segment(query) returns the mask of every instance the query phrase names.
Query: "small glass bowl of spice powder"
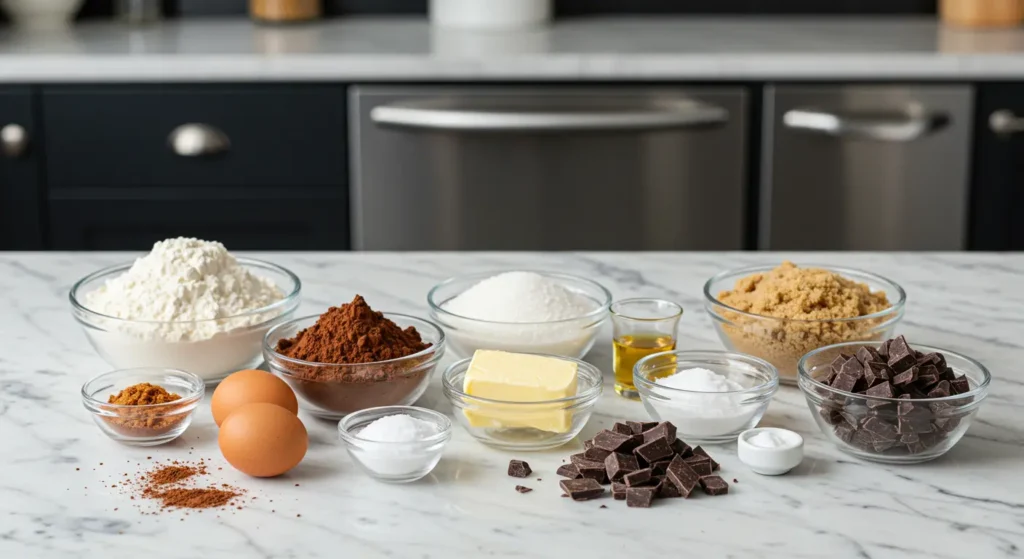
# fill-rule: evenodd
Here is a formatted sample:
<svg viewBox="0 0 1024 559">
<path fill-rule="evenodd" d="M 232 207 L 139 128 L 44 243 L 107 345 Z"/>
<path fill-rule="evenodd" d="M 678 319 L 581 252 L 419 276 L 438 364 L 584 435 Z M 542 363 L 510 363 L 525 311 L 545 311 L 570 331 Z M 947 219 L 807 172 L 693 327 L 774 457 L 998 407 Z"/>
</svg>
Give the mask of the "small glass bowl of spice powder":
<svg viewBox="0 0 1024 559">
<path fill-rule="evenodd" d="M 92 413 L 95 421 L 102 431 L 116 441 L 133 446 L 153 446 L 170 442 L 182 434 L 191 422 L 192 414 L 203 397 L 205 389 L 205 382 L 196 375 L 181 370 L 158 368 L 137 368 L 114 371 L 97 376 L 84 384 L 81 391 L 84 406 Z"/>
<path fill-rule="evenodd" d="M 890 338 L 899 320 L 903 317 L 906 294 L 899 285 L 883 277 L 863 271 L 847 268 L 815 266 L 800 267 L 788 261 L 776 266 L 750 267 L 724 272 L 709 279 L 704 288 L 705 307 L 723 343 L 728 349 L 762 358 L 778 368 L 781 383 L 796 384 L 797 363 L 808 352 L 832 344 L 853 341 L 874 341 Z"/>
<path fill-rule="evenodd" d="M 322 315 L 304 317 L 280 324 L 269 331 L 264 340 L 264 357 L 271 371 L 283 378 L 299 397 L 301 406 L 313 415 L 335 420 L 357 411 L 380 406 L 411 405 L 424 393 L 433 372 L 444 353 L 445 337 L 440 327 L 430 321 L 407 315 L 373 310 L 362 297 L 357 295 L 351 302 L 329 309 Z"/>
</svg>

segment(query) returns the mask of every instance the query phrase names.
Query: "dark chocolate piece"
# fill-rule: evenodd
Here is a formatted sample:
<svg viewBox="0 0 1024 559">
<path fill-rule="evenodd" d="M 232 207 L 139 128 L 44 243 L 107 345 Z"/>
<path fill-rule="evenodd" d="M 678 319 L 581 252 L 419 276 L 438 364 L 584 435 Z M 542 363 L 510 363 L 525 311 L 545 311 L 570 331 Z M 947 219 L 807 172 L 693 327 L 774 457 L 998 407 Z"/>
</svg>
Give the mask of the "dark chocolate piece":
<svg viewBox="0 0 1024 559">
<path fill-rule="evenodd" d="M 874 349 L 867 346 L 863 346 L 856 352 L 855 356 L 862 365 L 866 367 L 867 363 L 880 360 L 877 350 Z"/>
<path fill-rule="evenodd" d="M 653 441 L 660 438 L 664 438 L 671 445 L 676 439 L 676 427 L 672 424 L 668 422 L 660 422 L 654 427 L 644 432 L 643 433 L 645 443 Z"/>
<path fill-rule="evenodd" d="M 939 376 L 937 372 L 928 374 L 926 375 L 919 372 L 916 384 L 919 389 L 923 391 L 929 390 L 932 386 L 939 382 Z"/>
<path fill-rule="evenodd" d="M 623 476 L 623 481 L 627 487 L 634 487 L 646 485 L 653 479 L 653 472 L 651 468 L 644 468 L 628 473 Z"/>
<path fill-rule="evenodd" d="M 835 435 L 845 442 L 849 443 L 852 437 L 855 430 L 853 427 L 845 423 L 841 423 L 835 427 Z"/>
<path fill-rule="evenodd" d="M 846 424 L 855 429 L 859 426 L 859 418 L 848 410 L 844 410 L 840 412 L 840 416 Z"/>
<path fill-rule="evenodd" d="M 888 361 L 889 353 L 888 354 L 890 340 L 886 340 L 881 343 L 877 349 L 877 351 L 880 357 L 883 360 L 887 362 Z"/>
<path fill-rule="evenodd" d="M 626 421 L 626 425 L 630 427 L 632 434 L 641 434 L 643 431 L 643 423 L 634 421 Z"/>
<path fill-rule="evenodd" d="M 951 395 L 950 387 L 951 388 L 949 381 L 943 380 L 934 385 L 936 386 L 927 393 L 928 398 L 945 398 Z"/>
<path fill-rule="evenodd" d="M 710 476 L 701 477 L 700 484 L 706 494 L 713 496 L 723 495 L 728 493 L 728 483 L 719 476 L 711 475 Z"/>
<path fill-rule="evenodd" d="M 564 464 L 557 469 L 556 473 L 558 475 L 572 479 L 577 479 L 583 477 L 579 470 L 575 465 L 571 464 Z"/>
<path fill-rule="evenodd" d="M 595 479 L 583 478 L 585 479 L 565 480 L 561 480 L 560 485 L 564 493 L 576 501 L 580 501 L 589 500 L 600 496 L 606 491 Z"/>
<path fill-rule="evenodd" d="M 847 358 L 842 355 L 840 355 L 833 360 L 830 365 L 830 372 L 833 376 L 838 374 L 842 367 L 846 362 Z"/>
<path fill-rule="evenodd" d="M 508 475 L 512 477 L 523 478 L 528 477 L 532 472 L 532 470 L 527 462 L 513 459 L 509 462 L 508 471 Z"/>
<path fill-rule="evenodd" d="M 663 475 L 666 473 L 668 465 L 672 462 L 667 459 L 664 460 L 660 460 L 650 465 L 652 469 L 656 475 Z"/>
<path fill-rule="evenodd" d="M 630 442 L 631 436 L 607 430 L 603 430 L 596 434 L 593 440 L 595 448 L 599 448 L 613 452 L 617 452 L 622 451 L 623 446 Z"/>
<path fill-rule="evenodd" d="M 893 386 L 887 381 L 886 381 L 869 388 L 865 391 L 866 395 L 871 397 L 888 398 L 895 398 L 895 394 L 893 390 Z M 888 401 L 868 399 L 866 403 L 869 408 L 876 408 L 887 405 Z"/>
<path fill-rule="evenodd" d="M 929 448 L 923 441 L 919 440 L 911 443 L 906 443 L 907 450 L 909 454 L 918 454 L 923 452 Z"/>
<path fill-rule="evenodd" d="M 586 458 L 584 453 L 571 454 L 569 458 L 572 464 L 578 465 L 581 462 L 586 462 L 591 461 Z"/>
<path fill-rule="evenodd" d="M 667 471 L 666 477 L 667 481 L 675 486 L 681 497 L 689 497 L 698 484 L 701 476 L 680 458 L 674 458 Z"/>
<path fill-rule="evenodd" d="M 859 378 L 863 375 L 863 366 L 857 359 L 850 359 L 844 363 L 837 376 L 848 375 Z"/>
<path fill-rule="evenodd" d="M 898 440 L 875 439 L 872 443 L 872 447 L 875 452 L 880 453 L 884 452 L 900 444 Z"/>
<path fill-rule="evenodd" d="M 945 369 L 938 369 L 941 371 L 939 376 L 941 380 L 947 380 L 951 382 L 957 378 L 955 371 L 951 368 L 946 367 Z"/>
<path fill-rule="evenodd" d="M 941 417 L 934 420 L 934 426 L 943 432 L 947 433 L 956 429 L 960 423 L 960 417 Z"/>
<path fill-rule="evenodd" d="M 868 362 L 864 368 L 864 376 L 869 388 L 882 382 L 889 381 L 892 377 L 890 368 L 885 363 L 879 362 Z"/>
<path fill-rule="evenodd" d="M 588 460 L 599 461 L 603 462 L 613 452 L 597 447 L 589 449 L 584 452 L 584 458 Z"/>
<path fill-rule="evenodd" d="M 656 494 L 656 498 L 677 498 L 682 497 L 676 485 L 667 479 L 667 475 L 658 481 L 660 481 Z"/>
<path fill-rule="evenodd" d="M 527 493 L 532 491 L 534 489 L 525 486 L 517 485 L 516 484 L 515 489 L 515 490 L 520 493 Z"/>
<path fill-rule="evenodd" d="M 916 420 L 907 416 L 899 416 L 897 424 L 897 430 L 900 435 L 909 434 L 918 434 L 931 432 L 933 429 L 931 422 L 924 420 Z"/>
<path fill-rule="evenodd" d="M 620 481 L 625 474 L 638 470 L 639 468 L 638 462 L 634 456 L 622 453 L 612 453 L 604 460 L 604 464 L 608 478 L 613 482 Z"/>
<path fill-rule="evenodd" d="M 862 429 L 876 436 L 875 439 L 890 440 L 897 440 L 899 437 L 896 429 L 892 424 L 875 417 L 870 417 L 862 424 Z"/>
<path fill-rule="evenodd" d="M 703 456 L 709 459 L 711 464 L 713 471 L 719 469 L 719 465 L 702 447 L 698 446 L 693 448 L 693 454 L 699 456 Z"/>
<path fill-rule="evenodd" d="M 654 499 L 656 489 L 653 487 L 629 487 L 626 491 L 626 501 L 627 507 L 649 508 Z"/>
<path fill-rule="evenodd" d="M 606 469 L 603 462 L 591 461 L 586 461 L 576 465 L 582 477 L 585 478 L 593 479 L 600 484 L 608 483 Z"/>
<path fill-rule="evenodd" d="M 907 433 L 905 434 L 901 434 L 899 442 L 903 444 L 912 444 L 920 442 L 920 435 L 916 433 Z"/>
<path fill-rule="evenodd" d="M 613 425 L 612 430 L 614 432 L 626 435 L 630 435 L 634 434 L 630 426 L 626 424 L 617 422 Z"/>
<path fill-rule="evenodd" d="M 612 482 L 612 495 L 614 500 L 625 500 L 626 496 L 626 491 L 627 487 L 624 483 L 616 482 Z"/>
<path fill-rule="evenodd" d="M 853 392 L 858 383 L 861 379 L 860 375 L 855 376 L 850 374 L 840 373 L 842 374 L 837 375 L 831 386 L 837 390 L 845 392 Z"/>
<path fill-rule="evenodd" d="M 710 457 L 695 455 L 684 460 L 690 468 L 702 476 L 711 475 L 713 471 Z"/>
<path fill-rule="evenodd" d="M 897 408 L 897 413 L 900 415 L 907 415 L 911 413 L 915 409 L 914 405 L 911 401 L 911 394 L 901 394 L 898 398 L 905 401 L 899 402 Z"/>
<path fill-rule="evenodd" d="M 692 454 L 692 448 L 688 444 L 677 438 L 670 446 L 674 453 L 679 455 L 685 458 Z"/>
<path fill-rule="evenodd" d="M 588 450 L 594 447 L 593 439 L 589 439 L 582 442 L 585 450 Z"/>
<path fill-rule="evenodd" d="M 970 387 L 969 380 L 965 376 L 956 377 L 956 378 L 950 382 L 950 390 L 952 394 L 962 394 L 966 393 L 970 391 Z"/>
<path fill-rule="evenodd" d="M 833 426 L 842 422 L 843 420 L 838 410 L 824 405 L 819 410 L 819 414 L 826 423 Z"/>
<path fill-rule="evenodd" d="M 660 438 L 645 443 L 635 448 L 633 452 L 636 456 L 644 461 L 644 464 L 651 464 L 662 459 L 671 457 L 674 454 L 669 444 L 664 438 Z"/>
<path fill-rule="evenodd" d="M 890 342 L 888 349 L 888 359 L 887 363 L 895 372 L 899 373 L 903 372 L 911 367 L 915 365 L 917 359 L 914 353 L 908 345 L 904 336 L 900 335 Z"/>
<path fill-rule="evenodd" d="M 850 441 L 851 445 L 867 451 L 874 451 L 873 442 L 876 437 L 869 432 L 863 429 L 856 429 L 853 434 Z"/>
<path fill-rule="evenodd" d="M 913 367 L 903 372 L 898 373 L 893 377 L 892 382 L 895 386 L 905 387 L 917 381 L 918 369 L 917 367 Z"/>
</svg>

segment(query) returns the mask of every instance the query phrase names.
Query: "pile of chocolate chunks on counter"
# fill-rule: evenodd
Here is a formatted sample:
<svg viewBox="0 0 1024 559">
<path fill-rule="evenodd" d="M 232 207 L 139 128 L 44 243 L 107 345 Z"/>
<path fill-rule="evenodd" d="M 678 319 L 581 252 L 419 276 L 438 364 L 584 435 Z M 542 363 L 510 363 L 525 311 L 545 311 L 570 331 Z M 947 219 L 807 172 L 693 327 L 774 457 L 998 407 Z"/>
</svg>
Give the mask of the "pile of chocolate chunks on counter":
<svg viewBox="0 0 1024 559">
<path fill-rule="evenodd" d="M 720 466 L 700 446 L 692 447 L 676 437 L 676 427 L 669 422 L 627 422 L 614 423 L 612 430 L 601 430 L 593 439 L 584 441 L 584 452 L 570 456 L 571 463 L 562 465 L 557 471 L 559 475 L 570 479 L 561 480 L 560 484 L 566 495 L 578 501 L 593 499 L 604 494 L 604 485 L 611 484 L 612 494 L 615 500 L 625 500 L 628 507 L 650 507 L 655 498 L 690 497 L 699 485 L 707 495 L 722 495 L 728 493 L 728 484 L 719 476 L 713 474 Z"/>
<path fill-rule="evenodd" d="M 897 403 L 880 400 L 863 400 L 828 392 L 819 412 L 822 418 L 833 427 L 836 436 L 848 444 L 870 453 L 896 455 L 918 454 L 936 446 L 958 427 L 961 420 L 955 409 L 972 401 L 971 397 L 942 402 L 914 403 L 914 399 L 941 398 L 970 392 L 970 383 L 964 375 L 957 376 L 940 352 L 926 354 L 912 349 L 902 335 L 881 344 L 877 349 L 867 346 L 860 348 L 854 356 L 841 354 L 831 363 L 829 372 L 822 382 L 834 389 L 857 394 L 903 400 Z"/>
</svg>

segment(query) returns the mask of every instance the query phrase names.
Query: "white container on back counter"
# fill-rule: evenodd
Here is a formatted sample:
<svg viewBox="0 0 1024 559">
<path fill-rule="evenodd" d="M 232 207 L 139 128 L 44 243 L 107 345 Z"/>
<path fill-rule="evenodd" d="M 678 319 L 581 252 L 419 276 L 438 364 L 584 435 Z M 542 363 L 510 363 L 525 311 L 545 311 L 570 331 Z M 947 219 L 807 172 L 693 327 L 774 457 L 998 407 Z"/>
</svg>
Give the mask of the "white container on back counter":
<svg viewBox="0 0 1024 559">
<path fill-rule="evenodd" d="M 552 11 L 552 0 L 430 0 L 430 16 L 433 24 L 440 27 L 473 30 L 504 30 L 528 28 L 545 24 L 550 20 Z"/>
</svg>

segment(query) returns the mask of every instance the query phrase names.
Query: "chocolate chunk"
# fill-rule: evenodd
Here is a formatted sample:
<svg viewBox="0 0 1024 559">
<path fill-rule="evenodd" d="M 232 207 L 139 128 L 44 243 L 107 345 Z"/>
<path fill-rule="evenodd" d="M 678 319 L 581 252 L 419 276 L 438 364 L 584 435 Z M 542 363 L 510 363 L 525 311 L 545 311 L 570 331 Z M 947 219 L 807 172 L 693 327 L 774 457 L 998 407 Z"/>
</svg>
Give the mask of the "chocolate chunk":
<svg viewBox="0 0 1024 559">
<path fill-rule="evenodd" d="M 921 440 L 919 434 L 915 433 L 907 433 L 905 434 L 901 434 L 899 442 L 903 444 L 912 444 L 917 443 Z"/>
<path fill-rule="evenodd" d="M 644 443 L 633 450 L 634 454 L 639 458 L 643 460 L 643 464 L 651 464 L 665 458 L 669 458 L 674 454 L 669 444 L 664 438 L 660 438 Z"/>
<path fill-rule="evenodd" d="M 840 355 L 833 360 L 830 365 L 830 371 L 832 376 L 837 375 L 842 368 L 843 364 L 845 364 L 848 359 L 842 355 Z"/>
<path fill-rule="evenodd" d="M 862 365 L 866 367 L 869 362 L 878 361 L 880 360 L 877 350 L 874 349 L 867 346 L 863 346 L 856 352 L 855 356 Z"/>
<path fill-rule="evenodd" d="M 646 485 L 653 479 L 653 472 L 651 468 L 644 468 L 628 473 L 623 476 L 623 480 L 627 487 L 634 487 Z"/>
<path fill-rule="evenodd" d="M 843 421 L 842 417 L 837 409 L 823 405 L 819 410 L 819 414 L 825 422 L 833 426 L 838 424 Z"/>
<path fill-rule="evenodd" d="M 571 479 L 577 479 L 582 477 L 578 469 L 575 465 L 571 464 L 564 464 L 557 469 L 556 473 L 561 476 L 567 477 Z"/>
<path fill-rule="evenodd" d="M 631 427 L 626 424 L 617 422 L 613 425 L 612 430 L 614 432 L 626 435 L 630 435 L 634 434 L 632 431 Z"/>
<path fill-rule="evenodd" d="M 874 451 L 873 443 L 876 438 L 873 434 L 863 429 L 856 429 L 853 434 L 850 441 L 851 445 L 867 451 Z"/>
<path fill-rule="evenodd" d="M 509 462 L 508 471 L 508 475 L 512 477 L 523 478 L 527 477 L 533 472 L 527 462 L 513 459 Z"/>
<path fill-rule="evenodd" d="M 941 380 L 947 380 L 951 382 L 957 378 L 955 371 L 951 368 L 947 367 L 944 369 L 937 369 L 941 371 L 939 376 Z"/>
<path fill-rule="evenodd" d="M 595 479 L 583 478 L 585 479 L 563 480 L 559 482 L 563 492 L 576 501 L 580 501 L 589 500 L 600 496 L 606 491 Z"/>
<path fill-rule="evenodd" d="M 890 342 L 888 349 L 888 359 L 887 363 L 895 372 L 899 373 L 903 372 L 916 364 L 916 356 L 907 343 L 905 338 L 901 335 Z"/>
<path fill-rule="evenodd" d="M 895 375 L 892 380 L 892 384 L 898 386 L 905 387 L 917 381 L 918 369 L 917 367 L 913 367 L 905 371 Z"/>
<path fill-rule="evenodd" d="M 689 497 L 692 492 L 699 482 L 701 475 L 695 471 L 681 458 L 675 457 L 670 464 L 666 474 L 666 478 L 670 483 L 674 484 L 682 497 Z"/>
<path fill-rule="evenodd" d="M 942 401 L 936 401 L 928 403 L 928 408 L 936 415 L 943 415 L 948 414 L 950 409 L 952 408 L 952 404 Z"/>
<path fill-rule="evenodd" d="M 668 422 L 660 422 L 654 427 L 644 432 L 643 433 L 645 444 L 660 438 L 664 438 L 671 445 L 676 439 L 676 427 L 672 424 Z"/>
<path fill-rule="evenodd" d="M 666 475 L 660 482 L 657 487 L 656 498 L 677 498 L 682 497 L 676 485 L 667 479 Z"/>
<path fill-rule="evenodd" d="M 917 365 L 918 371 L 918 378 L 925 377 L 930 377 L 935 376 L 937 379 L 940 375 L 940 371 L 932 364 L 928 363 L 923 365 Z"/>
<path fill-rule="evenodd" d="M 710 461 L 713 471 L 719 469 L 719 465 L 702 447 L 698 446 L 693 448 L 693 454 L 697 456 L 701 456 L 706 457 Z"/>
<path fill-rule="evenodd" d="M 607 430 L 602 430 L 593 438 L 594 447 L 614 452 L 621 451 L 623 447 L 629 443 L 633 437 Z"/>
<path fill-rule="evenodd" d="M 892 385 L 887 381 L 867 389 L 865 392 L 866 395 L 871 397 L 886 398 L 894 398 L 895 396 Z M 888 401 L 868 399 L 866 403 L 869 408 L 876 408 L 887 405 Z"/>
<path fill-rule="evenodd" d="M 869 388 L 882 382 L 888 381 L 892 378 L 891 371 L 886 363 L 878 362 L 868 362 L 864 368 L 864 376 Z"/>
<path fill-rule="evenodd" d="M 927 393 L 928 398 L 943 398 L 947 397 L 951 395 L 950 389 L 951 387 L 949 381 L 943 380 L 934 385 L 936 386 Z"/>
<path fill-rule="evenodd" d="M 919 440 L 911 443 L 906 443 L 906 447 L 909 454 L 918 454 L 923 452 L 929 448 L 923 441 Z"/>
<path fill-rule="evenodd" d="M 711 475 L 713 471 L 710 458 L 704 456 L 700 456 L 695 454 L 695 455 L 684 460 L 690 468 L 702 476 Z"/>
<path fill-rule="evenodd" d="M 970 387 L 969 380 L 965 376 L 961 375 L 950 382 L 950 390 L 952 394 L 962 394 L 966 393 L 970 391 Z"/>
<path fill-rule="evenodd" d="M 881 453 L 894 447 L 900 444 L 898 440 L 894 441 L 887 440 L 883 439 L 875 439 L 872 443 L 873 450 L 877 453 Z"/>
<path fill-rule="evenodd" d="M 845 423 L 840 424 L 835 426 L 835 429 L 834 429 L 836 436 L 845 442 L 849 443 L 852 437 L 855 430 L 853 427 Z"/>
<path fill-rule="evenodd" d="M 882 360 L 887 361 L 889 356 L 888 352 L 890 340 L 886 340 L 881 343 L 877 349 L 878 354 Z"/>
<path fill-rule="evenodd" d="M 639 468 L 638 462 L 634 456 L 622 453 L 612 453 L 604 460 L 604 464 L 608 478 L 613 482 L 620 481 L 625 474 L 638 470 Z"/>
<path fill-rule="evenodd" d="M 901 394 L 898 398 L 905 401 L 899 402 L 897 408 L 897 413 L 900 415 L 908 415 L 915 409 L 914 404 L 910 400 L 912 395 L 908 394 Z"/>
<path fill-rule="evenodd" d="M 931 373 L 926 375 L 919 373 L 916 383 L 917 387 L 918 388 L 923 391 L 927 391 L 934 385 L 939 382 L 939 377 L 937 373 Z"/>
<path fill-rule="evenodd" d="M 701 478 L 700 483 L 706 494 L 713 496 L 723 495 L 728 493 L 728 483 L 719 476 L 711 475 Z"/>
<path fill-rule="evenodd" d="M 930 363 L 936 366 L 940 370 L 944 369 L 946 364 L 944 357 L 938 353 L 928 353 L 917 359 L 917 364 L 922 365 Z"/>
<path fill-rule="evenodd" d="M 641 434 L 643 431 L 643 423 L 634 421 L 627 421 L 625 425 L 629 426 L 632 434 Z"/>
<path fill-rule="evenodd" d="M 667 459 L 661 460 L 650 465 L 655 474 L 665 475 L 668 465 L 672 462 Z"/>
<path fill-rule="evenodd" d="M 870 417 L 862 424 L 862 429 L 876 436 L 875 439 L 890 440 L 898 440 L 898 435 L 897 430 L 892 424 L 875 417 Z"/>
<path fill-rule="evenodd" d="M 656 489 L 653 487 L 629 487 L 626 491 L 626 501 L 627 507 L 649 508 L 654 499 Z"/>
<path fill-rule="evenodd" d="M 850 359 L 844 363 L 837 376 L 849 375 L 859 379 L 863 373 L 863 365 L 855 359 Z"/>
<path fill-rule="evenodd" d="M 534 489 L 525 486 L 517 485 L 516 484 L 515 489 L 515 490 L 520 493 L 527 493 L 532 491 Z"/>
<path fill-rule="evenodd" d="M 589 439 L 582 442 L 585 450 L 588 450 L 594 447 L 593 439 Z"/>
<path fill-rule="evenodd" d="M 855 376 L 850 374 L 838 374 L 836 377 L 831 386 L 836 390 L 847 392 L 853 392 L 857 385 L 858 381 L 862 380 L 860 375 Z"/>
<path fill-rule="evenodd" d="M 570 460 L 572 464 L 578 465 L 582 462 L 588 462 L 593 461 L 586 458 L 585 453 L 578 453 L 570 455 Z"/>
<path fill-rule="evenodd" d="M 846 424 L 855 429 L 859 426 L 859 418 L 848 409 L 840 412 L 840 416 Z"/>
<path fill-rule="evenodd" d="M 692 449 L 688 444 L 677 438 L 670 446 L 672 450 L 675 454 L 679 455 L 684 458 L 689 457 L 692 453 Z"/>
<path fill-rule="evenodd" d="M 585 459 L 590 460 L 603 462 L 612 452 L 598 447 L 594 447 L 585 451 L 583 454 Z"/>
<path fill-rule="evenodd" d="M 625 500 L 626 496 L 626 491 L 627 487 L 624 483 L 616 482 L 612 482 L 612 495 L 614 500 Z"/>
<path fill-rule="evenodd" d="M 905 416 L 899 416 L 897 424 L 897 430 L 900 435 L 909 434 L 913 433 L 914 434 L 929 433 L 933 430 L 931 422 L 918 420 Z"/>
<path fill-rule="evenodd" d="M 955 430 L 960 423 L 960 417 L 941 417 L 934 420 L 934 426 L 943 432 L 947 433 Z"/>
<path fill-rule="evenodd" d="M 603 462 L 591 461 L 585 461 L 576 465 L 582 477 L 585 478 L 593 479 L 599 483 L 602 484 L 608 483 L 606 469 Z"/>
</svg>

